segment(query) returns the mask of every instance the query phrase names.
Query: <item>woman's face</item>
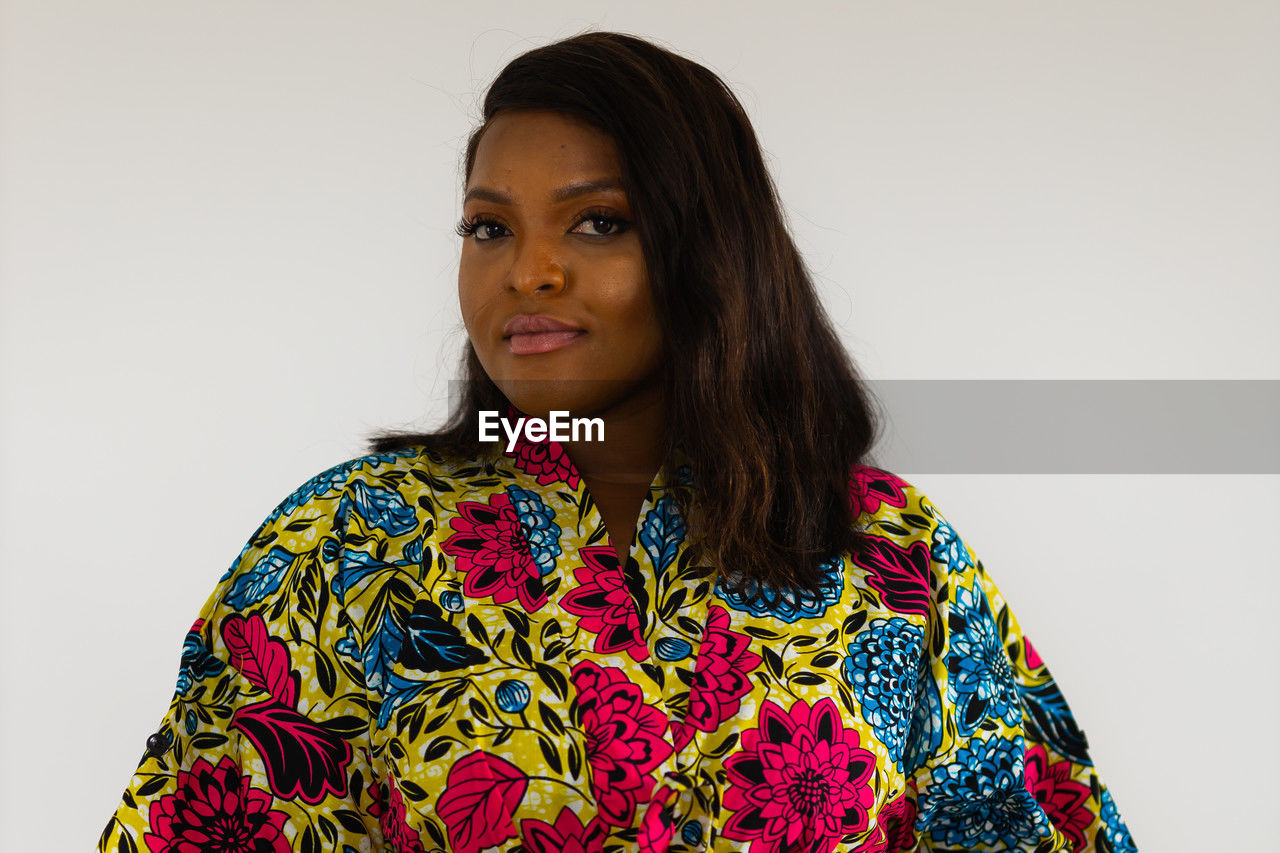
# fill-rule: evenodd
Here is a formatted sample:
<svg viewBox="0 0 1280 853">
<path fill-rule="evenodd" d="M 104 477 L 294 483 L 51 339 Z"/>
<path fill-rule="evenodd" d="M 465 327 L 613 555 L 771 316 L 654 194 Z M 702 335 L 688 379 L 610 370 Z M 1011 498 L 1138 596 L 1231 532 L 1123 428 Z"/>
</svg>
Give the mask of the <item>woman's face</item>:
<svg viewBox="0 0 1280 853">
<path fill-rule="evenodd" d="M 555 408 L 579 417 L 602 415 L 620 405 L 653 398 L 662 358 L 662 340 L 639 238 L 621 182 L 621 169 L 611 137 L 581 122 L 548 111 L 515 111 L 496 115 L 479 142 L 463 206 L 463 244 L 458 278 L 461 313 L 471 342 L 486 373 L 520 411 L 542 417 Z M 524 314 L 541 314 L 577 328 L 578 332 L 510 335 L 505 330 L 511 319 Z"/>
</svg>

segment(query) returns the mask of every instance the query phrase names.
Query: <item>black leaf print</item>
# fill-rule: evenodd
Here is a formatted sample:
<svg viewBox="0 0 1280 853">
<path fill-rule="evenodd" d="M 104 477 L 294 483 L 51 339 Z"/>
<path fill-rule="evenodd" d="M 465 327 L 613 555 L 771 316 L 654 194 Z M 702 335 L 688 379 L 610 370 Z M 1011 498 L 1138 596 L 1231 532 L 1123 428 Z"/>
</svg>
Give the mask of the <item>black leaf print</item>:
<svg viewBox="0 0 1280 853">
<path fill-rule="evenodd" d="M 442 610 L 433 602 L 425 598 L 420 598 L 415 602 L 413 611 L 407 619 L 405 638 L 397 662 L 409 669 L 431 672 L 441 672 L 461 669 L 490 660 L 481 649 L 466 643 L 459 629 L 444 619 Z"/>
</svg>

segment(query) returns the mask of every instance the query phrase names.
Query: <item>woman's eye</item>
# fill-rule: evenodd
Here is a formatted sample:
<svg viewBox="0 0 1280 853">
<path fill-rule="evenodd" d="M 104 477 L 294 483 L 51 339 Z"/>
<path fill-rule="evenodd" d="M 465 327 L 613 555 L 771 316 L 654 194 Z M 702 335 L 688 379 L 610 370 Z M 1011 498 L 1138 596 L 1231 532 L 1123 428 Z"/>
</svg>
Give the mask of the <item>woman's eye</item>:
<svg viewBox="0 0 1280 853">
<path fill-rule="evenodd" d="M 579 227 L 584 224 L 590 224 L 596 233 L 590 236 L 613 236 L 626 230 L 626 224 L 623 220 L 605 215 L 588 215 L 581 220 Z"/>
<path fill-rule="evenodd" d="M 594 237 L 603 237 L 614 236 L 630 229 L 630 222 L 603 212 L 586 214 L 580 218 L 571 233 L 585 234 Z M 476 217 L 469 219 L 464 218 L 455 229 L 457 234 L 462 237 L 471 237 L 477 242 L 489 242 L 506 235 L 507 230 L 505 226 L 495 220 L 482 217 Z"/>
<path fill-rule="evenodd" d="M 503 226 L 495 222 L 487 220 L 481 220 L 476 223 L 474 233 L 477 241 L 484 242 L 502 235 L 493 233 L 489 229 L 493 229 L 500 232 Z"/>
</svg>

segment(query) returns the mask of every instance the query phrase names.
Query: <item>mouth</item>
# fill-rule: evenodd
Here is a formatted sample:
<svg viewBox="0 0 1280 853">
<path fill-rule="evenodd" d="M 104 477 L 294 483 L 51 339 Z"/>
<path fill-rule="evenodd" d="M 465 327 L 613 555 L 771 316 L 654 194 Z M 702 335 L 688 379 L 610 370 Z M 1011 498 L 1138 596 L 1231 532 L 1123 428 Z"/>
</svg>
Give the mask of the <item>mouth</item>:
<svg viewBox="0 0 1280 853">
<path fill-rule="evenodd" d="M 538 354 L 558 350 L 571 344 L 587 334 L 584 330 L 571 330 L 567 331 L 555 331 L 522 333 L 510 335 L 506 339 L 510 351 L 516 355 Z"/>
</svg>

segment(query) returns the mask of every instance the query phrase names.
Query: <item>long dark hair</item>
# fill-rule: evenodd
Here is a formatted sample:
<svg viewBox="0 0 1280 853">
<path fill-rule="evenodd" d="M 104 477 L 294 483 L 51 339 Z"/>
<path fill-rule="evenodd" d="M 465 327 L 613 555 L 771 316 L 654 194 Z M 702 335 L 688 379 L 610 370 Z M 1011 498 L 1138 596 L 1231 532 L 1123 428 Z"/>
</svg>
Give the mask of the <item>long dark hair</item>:
<svg viewBox="0 0 1280 853">
<path fill-rule="evenodd" d="M 494 116 L 509 110 L 550 110 L 586 121 L 615 140 L 663 334 L 669 433 L 661 438 L 667 455 L 678 442 L 689 461 L 693 491 L 676 486 L 672 492 L 686 525 L 695 558 L 723 568 L 724 589 L 742 595 L 816 593 L 823 587 L 823 561 L 864 550 L 864 534 L 854 526 L 859 501 L 852 497 L 851 466 L 867 463 L 881 424 L 873 400 L 817 297 L 808 270 L 792 240 L 754 131 L 740 102 L 720 78 L 705 67 L 640 38 L 615 32 L 588 32 L 529 51 L 511 61 L 490 85 L 483 103 L 483 121 L 467 140 L 465 175 L 469 182 L 479 141 Z M 483 369 L 469 341 L 462 356 L 463 391 L 447 423 L 433 434 L 383 430 L 369 437 L 373 453 L 423 446 L 429 451 L 474 459 L 486 450 L 477 437 L 479 410 L 507 411 L 508 400 Z"/>
</svg>

